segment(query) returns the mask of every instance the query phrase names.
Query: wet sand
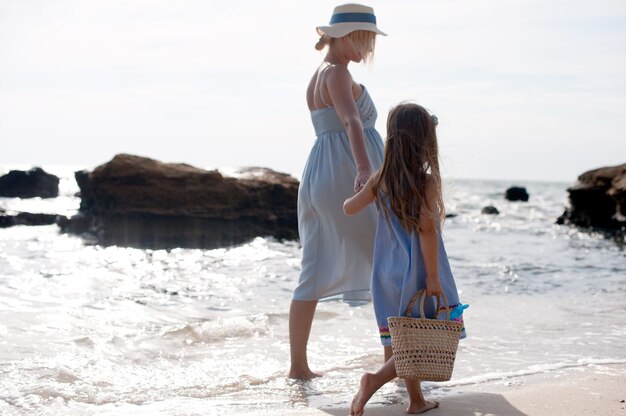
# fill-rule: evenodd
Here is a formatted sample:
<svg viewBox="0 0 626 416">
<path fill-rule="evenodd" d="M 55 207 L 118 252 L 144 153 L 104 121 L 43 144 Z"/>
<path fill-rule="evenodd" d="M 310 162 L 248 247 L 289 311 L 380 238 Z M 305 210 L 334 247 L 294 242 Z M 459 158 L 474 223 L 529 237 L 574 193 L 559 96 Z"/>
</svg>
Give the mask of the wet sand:
<svg viewBox="0 0 626 416">
<path fill-rule="evenodd" d="M 441 403 L 441 407 L 424 413 L 433 416 L 555 416 L 626 415 L 626 364 L 615 365 L 587 366 L 514 378 L 507 380 L 453 388 L 442 397 L 427 397 L 427 399 L 438 399 Z M 344 406 L 319 409 L 304 408 L 292 409 L 277 413 L 272 410 L 273 415 L 302 415 L 319 416 L 330 415 L 337 416 L 350 414 L 347 402 Z M 406 403 L 393 405 L 366 407 L 365 415 L 373 416 L 405 415 Z M 257 410 L 254 414 L 266 414 Z"/>
</svg>

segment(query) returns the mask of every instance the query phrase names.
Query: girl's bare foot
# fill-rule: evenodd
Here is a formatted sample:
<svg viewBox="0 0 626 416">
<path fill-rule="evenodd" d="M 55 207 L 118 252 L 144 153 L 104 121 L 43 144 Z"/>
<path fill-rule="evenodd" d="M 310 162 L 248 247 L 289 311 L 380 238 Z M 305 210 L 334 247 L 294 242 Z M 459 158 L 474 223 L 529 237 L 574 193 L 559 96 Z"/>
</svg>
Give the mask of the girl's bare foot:
<svg viewBox="0 0 626 416">
<path fill-rule="evenodd" d="M 307 368 L 298 370 L 292 368 L 289 372 L 288 377 L 289 378 L 303 380 L 310 380 L 317 377 L 322 377 L 322 374 L 316 373 Z"/>
<path fill-rule="evenodd" d="M 412 404 L 411 403 L 407 409 L 406 413 L 409 414 L 418 414 L 426 412 L 433 409 L 438 408 L 440 403 L 436 401 L 428 401 L 426 400 L 422 403 Z"/>
<path fill-rule="evenodd" d="M 350 416 L 361 416 L 364 412 L 364 408 L 366 404 L 373 394 L 377 391 L 380 386 L 377 385 L 375 375 L 370 373 L 365 373 L 362 377 L 360 383 L 360 388 L 358 392 L 355 396 L 352 402 L 350 410 Z"/>
</svg>

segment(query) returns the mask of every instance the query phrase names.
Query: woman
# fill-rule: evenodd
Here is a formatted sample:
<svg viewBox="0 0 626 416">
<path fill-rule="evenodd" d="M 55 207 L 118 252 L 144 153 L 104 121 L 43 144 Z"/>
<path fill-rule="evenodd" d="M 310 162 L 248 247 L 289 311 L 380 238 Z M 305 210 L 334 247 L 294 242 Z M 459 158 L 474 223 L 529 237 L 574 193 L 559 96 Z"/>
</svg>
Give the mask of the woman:
<svg viewBox="0 0 626 416">
<path fill-rule="evenodd" d="M 373 55 L 376 34 L 386 35 L 376 27 L 376 19 L 372 8 L 355 4 L 346 4 L 335 8 L 329 25 L 316 28 L 321 38 L 315 48 L 321 50 L 327 46 L 328 51 L 323 62 L 312 77 L 307 90 L 307 101 L 317 137 L 304 169 L 298 195 L 298 216 L 300 237 L 303 249 L 302 268 L 298 286 L 294 292 L 290 310 L 289 326 L 291 353 L 290 378 L 309 379 L 320 376 L 309 369 L 306 350 L 312 322 L 318 300 L 341 294 L 346 302 L 368 299 L 376 218 L 375 207 L 370 207 L 354 217 L 345 217 L 342 206 L 344 200 L 360 190 L 382 162 L 383 144 L 380 136 L 374 127 L 377 112 L 365 87 L 353 81 L 348 68 L 350 62 L 365 62 Z"/>
</svg>

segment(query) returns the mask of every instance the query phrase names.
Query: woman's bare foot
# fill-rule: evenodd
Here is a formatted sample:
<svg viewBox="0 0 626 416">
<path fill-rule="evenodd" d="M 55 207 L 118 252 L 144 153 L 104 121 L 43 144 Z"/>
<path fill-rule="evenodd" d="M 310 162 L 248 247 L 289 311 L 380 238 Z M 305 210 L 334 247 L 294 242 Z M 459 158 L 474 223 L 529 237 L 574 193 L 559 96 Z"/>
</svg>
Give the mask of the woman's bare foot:
<svg viewBox="0 0 626 416">
<path fill-rule="evenodd" d="M 350 410 L 350 416 L 359 416 L 363 415 L 365 406 L 368 401 L 372 396 L 380 387 L 376 382 L 376 375 L 369 373 L 365 373 L 362 377 L 360 383 L 360 388 L 358 392 L 355 396 L 352 402 Z"/>
<path fill-rule="evenodd" d="M 322 374 L 313 372 L 309 368 L 303 369 L 293 369 L 293 368 L 289 370 L 288 378 L 303 380 L 310 380 L 314 378 L 321 377 L 322 377 Z"/>
<path fill-rule="evenodd" d="M 407 409 L 406 413 L 409 414 L 420 414 L 439 407 L 440 403 L 436 401 L 428 401 L 426 400 L 422 403 L 413 404 L 411 403 Z"/>
</svg>

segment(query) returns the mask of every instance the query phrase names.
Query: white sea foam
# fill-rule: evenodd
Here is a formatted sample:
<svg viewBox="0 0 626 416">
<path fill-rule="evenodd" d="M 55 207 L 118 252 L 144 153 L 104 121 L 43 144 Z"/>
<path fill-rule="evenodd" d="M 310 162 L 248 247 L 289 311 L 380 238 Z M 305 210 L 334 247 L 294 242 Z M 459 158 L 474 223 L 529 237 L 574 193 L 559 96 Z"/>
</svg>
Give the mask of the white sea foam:
<svg viewBox="0 0 626 416">
<path fill-rule="evenodd" d="M 527 368 L 513 371 L 484 373 L 478 375 L 460 378 L 455 378 L 450 381 L 438 383 L 437 387 L 455 387 L 478 384 L 498 380 L 504 380 L 525 376 L 553 372 L 557 372 L 565 369 L 578 368 L 597 365 L 605 365 L 626 364 L 626 359 L 601 359 L 586 358 L 572 362 L 548 363 L 537 365 L 532 365 Z"/>
<path fill-rule="evenodd" d="M 268 316 L 264 314 L 260 314 L 252 316 L 242 316 L 223 318 L 217 318 L 216 320 L 197 323 L 188 324 L 181 328 L 171 331 L 165 332 L 164 337 L 180 337 L 188 344 L 195 342 L 217 343 L 232 338 L 242 338 L 257 337 L 266 335 L 270 329 Z"/>
</svg>

